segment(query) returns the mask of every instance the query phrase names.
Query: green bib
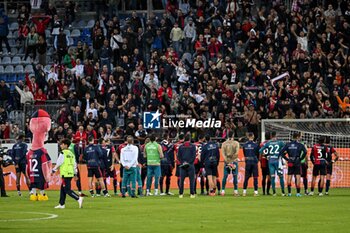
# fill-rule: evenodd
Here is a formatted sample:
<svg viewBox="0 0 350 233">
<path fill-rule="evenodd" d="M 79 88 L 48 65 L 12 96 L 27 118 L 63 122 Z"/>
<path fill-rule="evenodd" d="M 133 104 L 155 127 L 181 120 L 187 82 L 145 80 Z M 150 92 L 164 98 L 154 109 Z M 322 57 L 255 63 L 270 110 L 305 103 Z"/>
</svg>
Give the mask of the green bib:
<svg viewBox="0 0 350 233">
<path fill-rule="evenodd" d="M 147 143 L 145 148 L 147 156 L 147 165 L 160 165 L 160 155 L 158 149 L 159 144 L 155 142 L 151 142 Z"/>
<path fill-rule="evenodd" d="M 62 152 L 64 156 L 64 161 L 62 165 L 60 167 L 60 175 L 66 177 L 66 178 L 70 177 L 74 177 L 74 169 L 75 157 L 73 153 L 70 150 L 66 149 L 67 150 L 63 150 Z"/>
</svg>

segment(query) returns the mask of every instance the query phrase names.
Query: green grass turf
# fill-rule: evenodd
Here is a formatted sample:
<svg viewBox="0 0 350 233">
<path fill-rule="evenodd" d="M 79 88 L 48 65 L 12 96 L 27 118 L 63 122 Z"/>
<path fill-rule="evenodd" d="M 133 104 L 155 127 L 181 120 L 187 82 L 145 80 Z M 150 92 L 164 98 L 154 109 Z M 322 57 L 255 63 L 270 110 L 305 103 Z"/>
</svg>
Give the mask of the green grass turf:
<svg viewBox="0 0 350 233">
<path fill-rule="evenodd" d="M 231 195 L 211 197 L 207 196 L 198 196 L 194 199 L 190 199 L 188 193 L 182 200 L 175 196 L 144 197 L 136 199 L 115 197 L 109 198 L 100 197 L 92 198 L 85 198 L 83 209 L 78 209 L 78 203 L 67 197 L 66 209 L 52 209 L 58 203 L 59 191 L 48 191 L 49 201 L 45 202 L 30 202 L 28 197 L 18 197 L 16 192 L 9 192 L 10 198 L 0 198 L 0 232 L 44 232 L 70 233 L 75 232 L 116 232 L 121 233 L 126 232 L 130 233 L 143 232 L 233 232 L 262 232 L 266 233 L 281 232 L 285 233 L 290 232 L 350 232 L 350 189 L 331 189 L 331 196 L 317 197 L 285 197 L 259 196 L 235 197 Z M 16 221 L 6 222 L 3 220 L 12 220 L 16 219 L 46 217 L 42 215 L 32 215 L 23 212 L 37 212 L 55 214 L 59 215 L 55 219 L 36 221 Z M 252 196 L 252 191 L 248 192 Z"/>
</svg>

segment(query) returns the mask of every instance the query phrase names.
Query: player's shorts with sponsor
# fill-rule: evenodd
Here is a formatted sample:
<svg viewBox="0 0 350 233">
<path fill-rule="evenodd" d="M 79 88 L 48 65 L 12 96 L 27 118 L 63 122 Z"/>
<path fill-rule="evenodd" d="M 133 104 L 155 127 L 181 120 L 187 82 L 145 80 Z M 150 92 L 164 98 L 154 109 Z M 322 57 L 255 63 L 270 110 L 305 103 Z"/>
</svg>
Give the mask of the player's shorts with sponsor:
<svg viewBox="0 0 350 233">
<path fill-rule="evenodd" d="M 216 163 L 208 163 L 210 164 L 205 164 L 205 168 L 206 174 L 208 176 L 212 175 L 210 176 L 216 176 L 218 175 L 218 171 L 217 170 L 218 164 Z"/>
<path fill-rule="evenodd" d="M 288 163 L 288 175 L 300 175 L 301 173 L 301 164 L 299 163 Z"/>
<path fill-rule="evenodd" d="M 115 178 L 116 176 L 116 171 L 114 168 L 112 171 L 108 168 L 109 169 L 105 169 L 104 172 L 104 177 L 108 178 L 107 177 Z"/>
<path fill-rule="evenodd" d="M 173 168 L 170 164 L 162 164 L 161 167 L 161 176 L 172 176 L 172 172 Z"/>
<path fill-rule="evenodd" d="M 248 177 L 252 176 L 255 177 L 253 178 L 258 177 L 258 164 L 254 163 L 246 163 L 245 168 L 245 176 Z"/>
<path fill-rule="evenodd" d="M 21 173 L 26 174 L 26 163 L 19 163 L 18 166 L 18 168 L 16 168 L 16 173 Z"/>
<path fill-rule="evenodd" d="M 176 164 L 176 172 L 175 173 L 176 177 L 180 177 L 180 168 L 178 164 Z"/>
<path fill-rule="evenodd" d="M 100 168 L 98 167 L 88 167 L 88 177 L 92 177 L 95 176 L 95 178 L 99 178 L 103 177 L 103 174 Z"/>
<path fill-rule="evenodd" d="M 324 175 L 328 174 L 327 173 L 326 164 L 322 164 L 322 163 L 320 164 L 315 164 L 313 168 L 313 176 Z"/>
<path fill-rule="evenodd" d="M 197 175 L 201 175 L 199 174 L 201 170 L 202 167 L 203 169 L 203 164 L 201 162 L 197 162 L 199 163 L 194 164 L 195 170 L 195 174 Z"/>
<path fill-rule="evenodd" d="M 48 182 L 45 181 L 44 177 L 39 177 L 41 178 L 35 178 L 35 181 L 33 182 L 31 182 L 30 186 L 31 190 L 32 188 L 36 188 L 42 190 L 44 190 L 48 188 L 49 187 Z"/>
<path fill-rule="evenodd" d="M 306 178 L 307 177 L 307 173 L 308 167 L 307 163 L 301 163 L 301 177 Z"/>
<path fill-rule="evenodd" d="M 330 163 L 326 165 L 326 169 L 327 175 L 332 175 L 333 167 L 333 163 L 329 162 Z"/>
<path fill-rule="evenodd" d="M 262 175 L 262 176 L 266 176 L 270 175 L 270 173 L 268 165 L 264 167 L 261 167 Z"/>
</svg>

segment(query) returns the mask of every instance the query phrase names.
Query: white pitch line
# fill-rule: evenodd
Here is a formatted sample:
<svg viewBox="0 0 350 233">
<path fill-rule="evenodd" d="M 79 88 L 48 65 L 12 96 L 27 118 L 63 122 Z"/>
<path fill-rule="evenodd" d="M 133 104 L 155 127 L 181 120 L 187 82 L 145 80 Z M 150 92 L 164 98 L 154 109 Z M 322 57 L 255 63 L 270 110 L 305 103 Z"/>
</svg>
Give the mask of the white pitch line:
<svg viewBox="0 0 350 233">
<path fill-rule="evenodd" d="M 13 211 L 0 211 L 0 212 L 5 213 L 19 213 L 24 214 L 22 213 L 28 214 L 45 215 L 49 217 L 34 218 L 22 219 L 0 219 L 0 222 L 8 222 L 25 221 L 33 221 L 46 220 L 53 219 L 58 217 L 58 215 L 54 214 L 38 212 L 31 212 Z"/>
</svg>

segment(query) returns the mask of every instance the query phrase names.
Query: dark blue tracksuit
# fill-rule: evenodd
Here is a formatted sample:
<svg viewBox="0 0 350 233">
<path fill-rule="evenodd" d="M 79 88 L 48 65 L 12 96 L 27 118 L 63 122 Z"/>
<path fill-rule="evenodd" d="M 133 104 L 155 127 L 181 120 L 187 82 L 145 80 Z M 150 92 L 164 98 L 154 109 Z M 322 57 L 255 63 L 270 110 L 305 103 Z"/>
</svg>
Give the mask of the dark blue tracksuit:
<svg viewBox="0 0 350 233">
<path fill-rule="evenodd" d="M 259 149 L 259 145 L 256 143 L 252 141 L 247 141 L 243 146 L 243 151 L 245 159 L 245 178 L 243 188 L 246 189 L 248 184 L 248 180 L 252 175 L 254 179 L 254 190 L 257 191 L 258 187 L 258 165 Z"/>
<path fill-rule="evenodd" d="M 288 161 L 288 175 L 300 175 L 301 173 L 301 162 L 305 157 L 307 153 L 306 149 L 304 145 L 295 140 L 293 140 L 285 145 L 280 152 L 280 156 L 281 156 L 286 160 Z M 287 152 L 288 156 L 287 158 L 286 154 Z"/>
<path fill-rule="evenodd" d="M 219 145 L 216 143 L 211 141 L 203 146 L 202 145 L 201 161 L 203 162 L 205 169 L 206 173 L 209 177 L 210 175 L 214 176 L 217 176 L 218 174 L 217 168 L 219 163 L 220 158 L 220 154 Z"/>
<path fill-rule="evenodd" d="M 288 161 L 288 175 L 300 175 L 301 173 L 301 162 L 305 157 L 307 153 L 307 151 L 304 145 L 299 142 L 295 140 L 292 140 L 292 141 L 288 143 L 284 146 L 280 152 L 280 156 L 281 156 L 286 160 Z M 291 184 L 292 183 L 288 182 L 288 192 L 290 195 L 291 191 Z M 300 193 L 300 185 L 297 183 L 296 185 L 297 193 Z M 286 155 L 288 152 L 288 158 Z"/>
<path fill-rule="evenodd" d="M 103 153 L 100 147 L 100 146 L 90 144 L 85 148 L 83 158 L 86 161 L 88 170 L 88 177 L 93 177 L 94 175 L 97 179 L 101 177 L 103 176 L 100 165 L 100 160 L 102 159 L 103 155 Z"/>
<path fill-rule="evenodd" d="M 190 192 L 191 194 L 195 194 L 194 186 L 195 182 L 195 172 L 194 163 L 196 156 L 196 146 L 193 144 L 189 142 L 184 142 L 179 148 L 177 158 L 181 165 L 180 166 L 186 163 L 189 165 L 186 167 L 181 167 L 180 170 L 180 177 L 179 194 L 182 195 L 184 190 L 184 181 L 186 176 L 188 176 L 190 180 Z"/>
<path fill-rule="evenodd" d="M 18 168 L 16 168 L 16 173 L 22 172 L 24 174 L 26 173 L 25 168 L 26 170 L 26 162 L 27 164 L 26 155 L 28 150 L 27 149 L 28 147 L 26 143 L 22 142 L 17 142 L 19 143 L 14 144 L 12 148 L 12 153 L 11 153 L 13 161 L 14 161 L 15 165 L 18 165 Z"/>
</svg>

